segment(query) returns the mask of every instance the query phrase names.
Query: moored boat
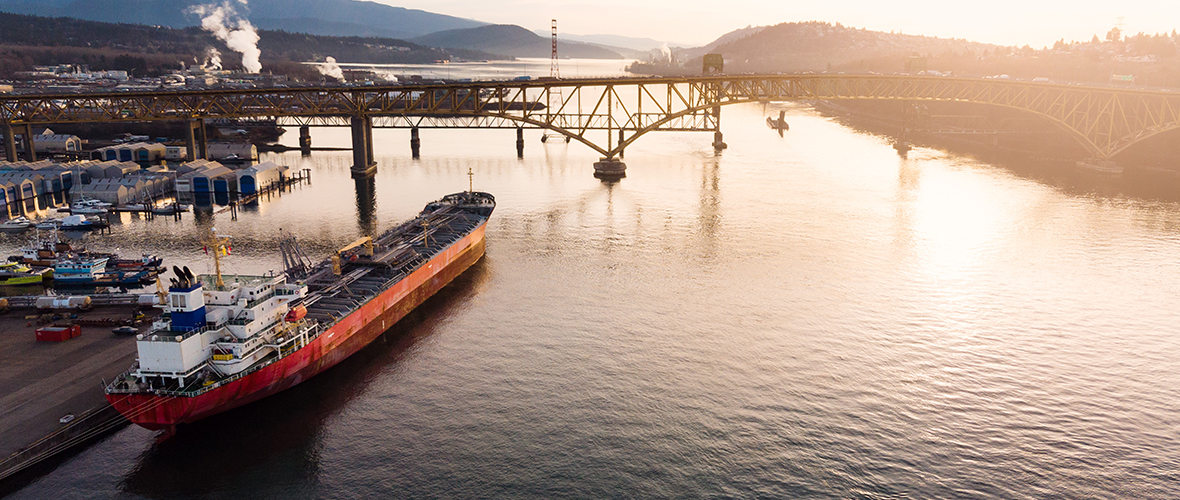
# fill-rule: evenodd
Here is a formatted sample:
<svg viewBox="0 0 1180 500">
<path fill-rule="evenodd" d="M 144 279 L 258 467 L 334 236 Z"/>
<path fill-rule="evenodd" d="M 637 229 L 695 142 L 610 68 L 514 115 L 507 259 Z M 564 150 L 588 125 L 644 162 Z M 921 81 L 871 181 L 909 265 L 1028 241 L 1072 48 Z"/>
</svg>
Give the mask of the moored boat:
<svg viewBox="0 0 1180 500">
<path fill-rule="evenodd" d="M 415 218 L 376 237 L 365 237 L 343 248 L 315 266 L 310 266 L 292 237 L 283 239 L 282 250 L 287 269 L 282 274 L 222 276 L 219 270 L 226 242 L 218 237 L 211 246 L 216 274 L 195 276 L 186 269 L 173 268 L 176 275 L 169 287 L 165 314 L 147 333 L 137 336 L 138 363 L 107 386 L 106 395 L 111 404 L 132 422 L 150 429 L 175 430 L 175 424 L 192 422 L 260 399 L 305 381 L 358 351 L 482 257 L 486 224 L 496 204 L 488 193 L 469 191 L 450 195 L 430 204 Z"/>
<path fill-rule="evenodd" d="M 1112 161 L 1092 158 L 1076 162 L 1076 165 L 1083 170 L 1093 173 L 1112 176 L 1117 176 L 1123 174 L 1123 167 Z"/>
<path fill-rule="evenodd" d="M 27 218 L 23 216 L 18 216 L 0 223 L 0 231 L 11 232 L 17 232 L 24 231 L 33 226 L 33 223 Z"/>
<path fill-rule="evenodd" d="M 35 271 L 23 264 L 15 262 L 8 262 L 4 263 L 0 263 L 0 286 L 8 286 L 31 285 L 41 284 L 47 280 L 52 279 L 53 274 L 51 269 L 44 269 Z"/>
</svg>

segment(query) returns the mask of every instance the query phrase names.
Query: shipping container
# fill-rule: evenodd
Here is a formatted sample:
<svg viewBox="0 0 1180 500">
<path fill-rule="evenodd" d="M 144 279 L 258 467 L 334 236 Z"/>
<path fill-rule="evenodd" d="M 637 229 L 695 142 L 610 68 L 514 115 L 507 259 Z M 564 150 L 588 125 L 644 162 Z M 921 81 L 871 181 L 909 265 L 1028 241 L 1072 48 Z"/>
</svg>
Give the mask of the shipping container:
<svg viewBox="0 0 1180 500">
<path fill-rule="evenodd" d="M 36 340 L 40 342 L 60 342 L 68 340 L 81 335 L 81 329 L 79 325 L 72 325 L 68 326 L 49 326 L 36 329 Z"/>
</svg>

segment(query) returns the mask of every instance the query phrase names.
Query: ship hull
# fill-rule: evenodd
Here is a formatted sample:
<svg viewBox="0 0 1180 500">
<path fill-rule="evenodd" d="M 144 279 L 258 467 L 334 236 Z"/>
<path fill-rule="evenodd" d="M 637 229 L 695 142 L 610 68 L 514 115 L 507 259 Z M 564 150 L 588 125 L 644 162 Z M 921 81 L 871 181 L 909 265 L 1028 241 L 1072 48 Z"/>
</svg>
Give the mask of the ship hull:
<svg viewBox="0 0 1180 500">
<path fill-rule="evenodd" d="M 221 386 L 194 396 L 167 396 L 150 393 L 107 394 L 108 401 L 130 421 L 148 429 L 170 429 L 177 424 L 190 423 L 256 401 L 294 386 L 333 366 L 363 348 L 480 259 L 485 249 L 485 222 L 401 280 L 333 325 L 304 347 L 250 374 Z"/>
</svg>

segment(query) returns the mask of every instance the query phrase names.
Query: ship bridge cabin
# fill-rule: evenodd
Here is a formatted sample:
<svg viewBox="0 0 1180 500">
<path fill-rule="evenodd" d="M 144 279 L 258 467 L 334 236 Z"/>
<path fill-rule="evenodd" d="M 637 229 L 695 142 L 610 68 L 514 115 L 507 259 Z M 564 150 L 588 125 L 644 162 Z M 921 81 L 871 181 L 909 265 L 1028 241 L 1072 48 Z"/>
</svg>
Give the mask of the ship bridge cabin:
<svg viewBox="0 0 1180 500">
<path fill-rule="evenodd" d="M 231 375 L 248 368 L 276 350 L 275 338 L 290 329 L 286 317 L 292 301 L 303 298 L 308 290 L 305 284 L 288 284 L 283 276 L 221 275 L 223 286 L 217 286 L 217 275 L 199 275 L 191 283 L 184 281 L 170 288 L 165 306 L 167 315 L 155 323 L 151 332 L 137 336 L 139 367 L 134 374 L 142 383 L 153 383 L 179 390 L 197 379 Z"/>
</svg>

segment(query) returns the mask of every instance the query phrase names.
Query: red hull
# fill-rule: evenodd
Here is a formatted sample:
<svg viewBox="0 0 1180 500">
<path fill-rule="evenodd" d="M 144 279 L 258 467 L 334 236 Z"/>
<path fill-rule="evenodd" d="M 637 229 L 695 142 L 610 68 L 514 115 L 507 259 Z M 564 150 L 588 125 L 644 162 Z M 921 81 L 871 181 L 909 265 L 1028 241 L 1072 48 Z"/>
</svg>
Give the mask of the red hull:
<svg viewBox="0 0 1180 500">
<path fill-rule="evenodd" d="M 108 401 L 122 414 L 134 423 L 149 429 L 166 429 L 179 423 L 189 423 L 266 397 L 296 385 L 333 366 L 361 349 L 472 265 L 484 254 L 486 222 L 415 271 L 335 324 L 303 348 L 247 376 L 192 397 L 166 396 L 151 394 L 106 394 Z"/>
</svg>

